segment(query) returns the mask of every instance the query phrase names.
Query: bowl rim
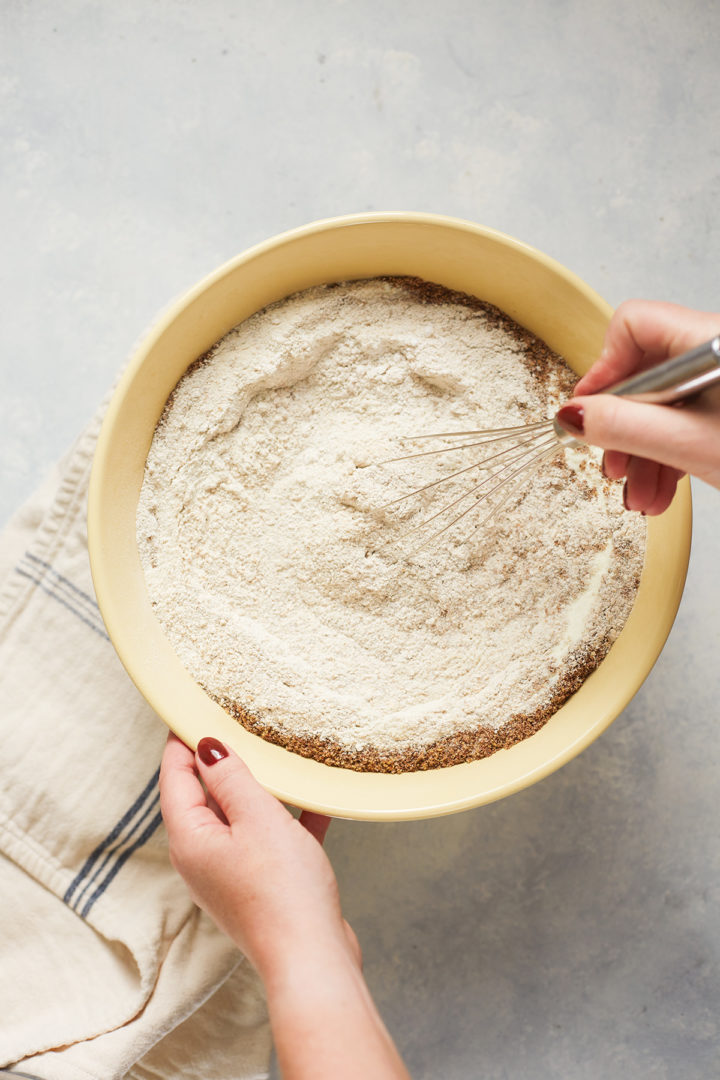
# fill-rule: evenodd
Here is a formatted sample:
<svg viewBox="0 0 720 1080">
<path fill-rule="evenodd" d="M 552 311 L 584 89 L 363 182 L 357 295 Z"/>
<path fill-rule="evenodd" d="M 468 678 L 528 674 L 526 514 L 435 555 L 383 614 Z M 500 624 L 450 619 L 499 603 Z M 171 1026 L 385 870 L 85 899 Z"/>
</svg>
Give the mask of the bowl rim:
<svg viewBox="0 0 720 1080">
<path fill-rule="evenodd" d="M 284 801 L 334 816 L 372 820 L 405 820 L 430 817 L 462 811 L 510 795 L 548 776 L 587 747 L 619 715 L 647 677 L 664 646 L 681 599 L 689 559 L 692 515 L 689 479 L 683 479 L 668 516 L 648 521 L 649 536 L 666 521 L 675 553 L 663 606 L 664 628 L 655 641 L 656 648 L 645 649 L 640 666 L 629 672 L 618 659 L 618 645 L 633 620 L 634 609 L 623 631 L 603 662 L 582 686 L 592 685 L 599 672 L 615 665 L 623 677 L 623 692 L 615 695 L 611 708 L 597 708 L 594 722 L 579 729 L 576 738 L 564 739 L 540 761 L 532 763 L 533 754 L 521 751 L 547 730 L 547 725 L 530 738 L 487 758 L 424 773 L 396 774 L 358 773 L 313 762 L 319 769 L 346 774 L 349 788 L 357 789 L 356 777 L 367 777 L 368 805 L 361 805 L 362 799 L 329 798 L 306 783 L 300 795 L 285 781 L 273 782 L 273 767 L 253 769 L 263 785 Z M 190 745 L 197 743 L 197 733 L 184 716 L 176 722 L 154 692 L 150 694 L 128 641 L 128 627 L 118 615 L 117 591 L 104 516 L 107 512 L 110 487 L 109 462 L 120 416 L 134 383 L 153 349 L 183 313 L 244 266 L 306 238 L 343 229 L 387 224 L 437 227 L 488 240 L 534 262 L 565 283 L 608 320 L 613 310 L 590 286 L 553 257 L 503 232 L 456 217 L 422 212 L 384 211 L 325 218 L 285 231 L 256 244 L 223 263 L 163 309 L 138 344 L 114 390 L 101 426 L 93 462 L 88 500 L 88 544 L 92 576 L 98 602 L 110 638 L 132 680 L 169 727 Z M 498 755 L 512 754 L 530 759 L 513 778 L 473 792 L 466 775 Z M 409 783 L 407 777 L 430 776 L 444 773 L 448 783 L 434 786 L 451 788 L 450 773 L 460 781 L 457 793 L 422 798 L 422 785 Z M 247 759 L 248 739 L 260 741 L 275 754 L 291 754 L 280 747 L 273 747 L 231 720 L 242 736 L 238 742 L 227 727 L 228 739 Z M 572 708 L 577 693 L 551 720 Z M 168 656 L 153 653 L 154 659 L 164 663 Z M 393 798 L 382 795 L 393 785 Z M 292 755 L 299 762 L 308 764 L 309 760 Z"/>
</svg>

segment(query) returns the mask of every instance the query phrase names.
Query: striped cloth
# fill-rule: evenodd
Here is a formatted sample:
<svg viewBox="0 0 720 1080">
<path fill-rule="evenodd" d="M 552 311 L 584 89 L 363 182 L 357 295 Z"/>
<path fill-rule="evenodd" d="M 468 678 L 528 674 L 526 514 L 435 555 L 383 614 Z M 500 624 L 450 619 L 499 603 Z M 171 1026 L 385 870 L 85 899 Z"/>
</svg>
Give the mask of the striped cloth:
<svg viewBox="0 0 720 1080">
<path fill-rule="evenodd" d="M 183 883 L 169 864 L 166 837 L 159 810 L 158 770 L 167 730 L 132 685 L 110 645 L 93 593 L 87 557 L 85 507 L 90 466 L 98 427 L 97 419 L 39 493 L 19 512 L 0 538 L 0 719 L 3 757 L 0 786 L 0 1075 L 51 1080 L 248 1080 L 268 1076 L 270 1039 L 263 994 L 255 974 L 233 946 L 193 904 Z"/>
</svg>

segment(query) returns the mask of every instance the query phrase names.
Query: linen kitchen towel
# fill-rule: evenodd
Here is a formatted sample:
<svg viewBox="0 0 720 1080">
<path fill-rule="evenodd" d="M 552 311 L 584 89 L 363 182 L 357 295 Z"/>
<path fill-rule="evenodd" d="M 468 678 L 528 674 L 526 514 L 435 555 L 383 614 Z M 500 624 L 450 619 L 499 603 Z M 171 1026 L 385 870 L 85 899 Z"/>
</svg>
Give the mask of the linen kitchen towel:
<svg viewBox="0 0 720 1080">
<path fill-rule="evenodd" d="M 158 770 L 167 730 L 130 681 L 112 648 L 94 598 L 88 562 L 85 522 L 87 486 L 99 422 L 97 418 L 39 493 L 17 514 L 0 539 L 0 892 L 3 916 L 0 927 L 0 1074 L 53 1080 L 151 1080 L 248 1080 L 267 1076 L 271 1039 L 262 990 L 256 975 L 228 939 L 193 905 L 184 884 L 169 863 L 167 841 L 159 809 Z"/>
</svg>

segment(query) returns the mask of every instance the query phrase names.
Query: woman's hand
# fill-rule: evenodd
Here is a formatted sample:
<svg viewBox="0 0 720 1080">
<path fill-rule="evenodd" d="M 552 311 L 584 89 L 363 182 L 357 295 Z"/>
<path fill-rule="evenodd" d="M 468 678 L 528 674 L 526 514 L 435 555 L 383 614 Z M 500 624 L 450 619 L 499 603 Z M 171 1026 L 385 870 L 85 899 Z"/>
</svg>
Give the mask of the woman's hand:
<svg viewBox="0 0 720 1080">
<path fill-rule="evenodd" d="M 256 782 L 245 763 L 215 738 L 201 739 L 197 755 L 171 734 L 163 758 L 160 779 L 161 806 L 169 837 L 171 859 L 196 901 L 250 959 L 264 981 L 278 1058 L 285 1080 L 315 1080 L 326 1077 L 336 1080 L 408 1080 L 408 1075 L 378 1014 L 361 973 L 360 952 L 354 935 L 342 916 L 335 876 L 321 845 L 330 819 L 305 811 L 298 820 Z"/>
<path fill-rule="evenodd" d="M 186 882 L 194 900 L 241 949 L 263 977 L 271 972 L 276 956 L 286 957 L 305 941 L 325 942 L 346 950 L 359 965 L 360 958 L 356 940 L 342 917 L 335 875 L 321 845 L 331 819 L 305 811 L 298 820 L 256 782 L 245 763 L 214 738 L 201 740 L 197 756 L 171 733 L 164 753 L 160 780 L 161 806 L 169 837 L 171 861 Z"/>
<path fill-rule="evenodd" d="M 679 479 L 688 472 L 720 488 L 720 390 L 707 391 L 694 402 L 677 407 L 639 403 L 602 393 L 602 390 L 640 371 L 697 346 L 720 333 L 720 314 L 700 312 L 669 303 L 634 300 L 620 304 L 609 324 L 601 357 L 575 387 L 573 399 L 558 412 L 558 422 L 570 433 L 604 449 L 604 471 L 612 480 L 626 477 L 624 501 L 627 508 L 651 515 L 662 513 L 671 503 Z"/>
</svg>

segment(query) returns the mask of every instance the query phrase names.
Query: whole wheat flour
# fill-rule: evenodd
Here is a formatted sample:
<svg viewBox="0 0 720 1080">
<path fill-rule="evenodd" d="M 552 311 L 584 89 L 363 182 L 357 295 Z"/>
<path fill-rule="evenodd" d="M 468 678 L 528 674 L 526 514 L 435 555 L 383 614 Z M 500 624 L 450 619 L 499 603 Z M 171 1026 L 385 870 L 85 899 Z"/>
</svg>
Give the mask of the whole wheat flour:
<svg viewBox="0 0 720 1080">
<path fill-rule="evenodd" d="M 190 368 L 169 400 L 150 449 L 138 512 L 138 542 L 149 594 L 160 622 L 186 667 L 207 692 L 253 731 L 298 752 L 352 768 L 398 771 L 443 765 L 488 754 L 536 731 L 598 663 L 620 631 L 634 601 L 643 559 L 645 522 L 623 511 L 618 488 L 606 481 L 587 449 L 561 453 L 514 493 L 494 520 L 478 529 L 472 515 L 423 548 L 411 528 L 473 484 L 466 476 L 389 507 L 385 504 L 449 471 L 446 454 L 386 465 L 372 464 L 413 449 L 398 442 L 399 435 L 519 424 L 547 417 L 570 392 L 575 376 L 546 346 L 487 304 L 414 279 L 374 279 L 310 289 L 269 307 L 240 325 Z"/>
</svg>

